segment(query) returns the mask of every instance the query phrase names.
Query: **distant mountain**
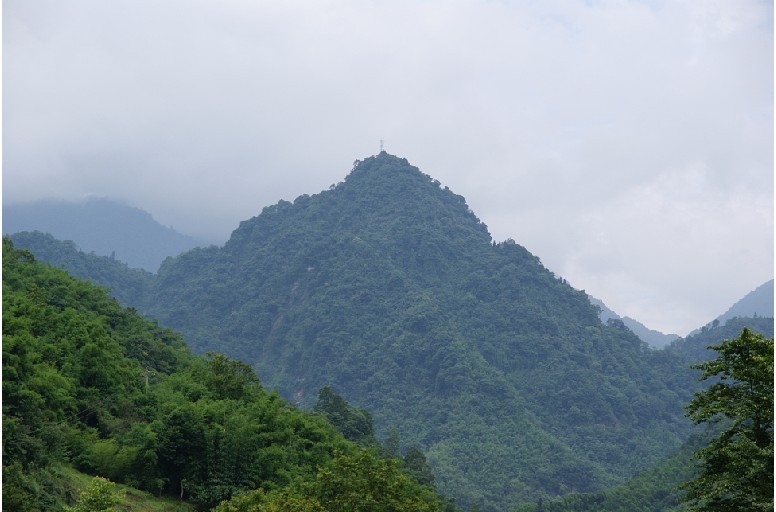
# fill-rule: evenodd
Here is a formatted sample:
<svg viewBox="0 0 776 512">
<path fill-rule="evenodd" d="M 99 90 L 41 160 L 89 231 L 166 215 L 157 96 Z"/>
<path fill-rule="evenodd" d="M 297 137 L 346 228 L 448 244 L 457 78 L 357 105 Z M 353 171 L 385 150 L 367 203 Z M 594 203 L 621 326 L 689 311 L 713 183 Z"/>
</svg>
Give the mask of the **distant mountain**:
<svg viewBox="0 0 776 512">
<path fill-rule="evenodd" d="M 636 320 L 626 316 L 622 318 L 623 323 L 644 341 L 654 348 L 661 348 L 667 345 L 680 336 L 676 334 L 665 334 L 659 331 L 650 329 Z"/>
<path fill-rule="evenodd" d="M 24 231 L 38 231 L 49 233 L 59 240 L 71 240 L 82 250 L 104 256 L 111 256 L 133 267 L 155 272 L 164 259 L 204 244 L 201 240 L 179 233 L 170 227 L 164 227 L 145 211 L 106 199 L 92 199 L 77 203 L 50 200 L 31 203 L 3 205 L 2 212 L 3 234 L 11 234 Z"/>
<path fill-rule="evenodd" d="M 662 348 L 680 337 L 676 334 L 665 334 L 659 331 L 650 329 L 636 320 L 629 317 L 621 317 L 616 313 L 605 305 L 601 300 L 593 297 L 589 297 L 591 303 L 599 307 L 601 321 L 605 323 L 612 319 L 616 319 L 620 320 L 643 341 L 653 348 Z"/>
<path fill-rule="evenodd" d="M 754 290 L 748 293 L 734 304 L 724 313 L 704 326 L 703 330 L 714 328 L 720 325 L 725 325 L 728 320 L 735 318 L 774 318 L 774 280 L 769 280 Z M 687 335 L 692 336 L 701 333 L 702 328 L 694 330 Z"/>
<path fill-rule="evenodd" d="M 483 511 L 505 510 L 521 502 L 573 492 L 595 491 L 618 482 L 670 454 L 688 437 L 691 427 L 682 410 L 696 385 L 679 356 L 651 350 L 620 322 L 604 325 L 585 295 L 550 273 L 533 254 L 512 240 L 497 244 L 463 199 L 402 159 L 385 153 L 357 162 L 343 182 L 322 193 L 279 202 L 240 224 L 224 247 L 197 248 L 166 260 L 135 307 L 166 325 L 180 329 L 197 352 L 217 351 L 253 364 L 264 384 L 303 407 L 311 406 L 320 387 L 329 386 L 353 405 L 373 412 L 378 437 L 396 428 L 404 448 L 417 445 L 427 453 L 441 491 L 454 495 L 461 507 L 477 504 Z M 103 282 L 114 289 L 122 285 Z"/>
<path fill-rule="evenodd" d="M 774 280 L 772 279 L 750 292 L 728 309 L 724 314 L 720 315 L 717 319 L 721 324 L 734 317 L 754 317 L 756 316 L 774 318 Z"/>
</svg>

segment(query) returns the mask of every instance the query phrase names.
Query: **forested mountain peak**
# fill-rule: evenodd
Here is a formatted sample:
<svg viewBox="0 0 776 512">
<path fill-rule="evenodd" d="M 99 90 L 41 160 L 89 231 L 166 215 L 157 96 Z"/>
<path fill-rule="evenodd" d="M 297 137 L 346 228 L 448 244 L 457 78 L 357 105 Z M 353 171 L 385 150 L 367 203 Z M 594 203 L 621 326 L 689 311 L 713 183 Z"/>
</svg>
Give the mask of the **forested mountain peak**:
<svg viewBox="0 0 776 512">
<path fill-rule="evenodd" d="M 357 162 L 343 181 L 323 192 L 277 203 L 239 225 L 223 248 L 198 249 L 164 262 L 155 282 L 150 312 L 166 324 L 181 330 L 197 352 L 220 351 L 254 365 L 262 381 L 305 408 L 311 406 L 318 389 L 329 385 L 357 406 L 373 411 L 378 436 L 395 427 L 405 446 L 418 445 L 428 453 L 441 487 L 468 504 L 478 503 L 486 509 L 499 509 L 510 501 L 574 491 L 596 489 L 678 446 L 689 427 L 680 408 L 689 387 L 678 374 L 668 377 L 683 384 L 672 390 L 665 378 L 677 369 L 669 356 L 652 354 L 631 331 L 618 324 L 602 325 L 586 295 L 549 272 L 534 255 L 512 240 L 494 245 L 486 227 L 467 206 L 465 200 L 403 159 L 384 152 Z M 528 469 L 535 465 L 546 467 L 545 472 Z"/>
<path fill-rule="evenodd" d="M 475 239 L 482 243 L 490 243 L 490 236 L 485 225 L 471 212 L 462 196 L 457 195 L 404 159 L 382 152 L 378 155 L 355 161 L 351 171 L 344 180 L 326 191 L 311 196 L 306 194 L 297 197 L 293 203 L 281 200 L 277 204 L 265 207 L 260 215 L 241 223 L 226 245 L 227 251 L 238 247 L 254 236 L 260 239 L 282 230 L 288 232 L 288 221 L 296 223 L 302 221 L 311 223 L 313 228 L 365 236 L 378 242 L 389 240 L 409 243 L 413 240 L 430 233 L 421 233 L 417 228 L 422 224 L 446 237 Z"/>
<path fill-rule="evenodd" d="M 693 377 L 676 355 L 651 350 L 620 322 L 603 325 L 587 296 L 544 268 L 538 258 L 512 240 L 494 244 L 485 225 L 469 210 L 465 200 L 402 159 L 384 152 L 357 162 L 342 182 L 325 191 L 268 206 L 259 215 L 241 223 L 224 246 L 195 249 L 164 262 L 136 307 L 169 327 L 179 329 L 196 352 L 218 351 L 254 366 L 262 382 L 304 408 L 313 406 L 318 390 L 327 385 L 356 407 L 371 411 L 378 440 L 395 431 L 403 448 L 418 446 L 427 453 L 440 487 L 466 506 L 477 504 L 482 510 L 502 510 L 517 502 L 568 493 L 601 489 L 660 459 L 682 443 L 691 428 L 681 409 L 691 393 Z"/>
</svg>

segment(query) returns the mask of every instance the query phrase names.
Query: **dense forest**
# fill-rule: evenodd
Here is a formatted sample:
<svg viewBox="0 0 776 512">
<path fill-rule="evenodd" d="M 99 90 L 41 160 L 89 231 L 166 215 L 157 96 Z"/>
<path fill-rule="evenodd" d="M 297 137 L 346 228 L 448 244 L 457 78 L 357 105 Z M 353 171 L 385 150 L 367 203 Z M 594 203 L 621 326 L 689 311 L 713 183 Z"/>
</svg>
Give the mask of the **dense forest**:
<svg viewBox="0 0 776 512">
<path fill-rule="evenodd" d="M 602 501 L 637 496 L 645 502 L 676 503 L 675 487 L 690 475 L 684 458 L 702 433 L 685 415 L 685 406 L 700 388 L 695 339 L 678 340 L 667 350 L 651 350 L 618 319 L 603 325 L 587 296 L 544 268 L 540 260 L 514 241 L 494 243 L 485 227 L 467 206 L 465 200 L 402 159 L 383 153 L 356 163 L 344 181 L 319 194 L 280 202 L 241 224 L 224 247 L 198 248 L 165 261 L 156 275 L 134 270 L 118 262 L 80 252 L 40 233 L 13 238 L 43 259 L 110 288 L 112 293 L 144 315 L 181 332 L 196 354 L 222 353 L 255 372 L 265 386 L 298 408 L 315 410 L 319 403 L 339 404 L 346 399 L 353 414 L 323 415 L 363 444 L 410 457 L 414 482 L 432 483 L 462 507 L 490 511 L 555 504 L 555 498 L 567 495 L 575 510 L 596 510 Z M 751 327 L 772 336 L 773 324 L 760 319 Z M 322 497 L 309 480 L 292 488 Z M 701 334 L 713 337 L 727 331 L 715 324 Z M 261 500 L 275 490 L 266 489 L 244 500 Z"/>
<path fill-rule="evenodd" d="M 328 388 L 322 390 L 314 412 L 303 412 L 263 387 L 250 366 L 215 353 L 193 357 L 178 334 L 141 318 L 133 309 L 124 309 L 100 287 L 71 278 L 64 271 L 37 263 L 29 251 L 14 248 L 8 238 L 3 240 L 3 511 L 56 510 L 75 501 L 79 493 L 64 476 L 69 467 L 157 494 L 175 496 L 188 502 L 210 506 L 223 502 L 220 511 L 271 510 L 279 503 L 306 503 L 306 510 L 333 511 L 362 509 L 342 505 L 355 497 L 394 510 L 455 510 L 433 490 L 433 477 L 422 453 L 416 447 L 403 458 L 382 448 L 374 437 L 370 414 L 352 406 Z M 241 492 L 239 499 L 226 501 Z"/>
</svg>

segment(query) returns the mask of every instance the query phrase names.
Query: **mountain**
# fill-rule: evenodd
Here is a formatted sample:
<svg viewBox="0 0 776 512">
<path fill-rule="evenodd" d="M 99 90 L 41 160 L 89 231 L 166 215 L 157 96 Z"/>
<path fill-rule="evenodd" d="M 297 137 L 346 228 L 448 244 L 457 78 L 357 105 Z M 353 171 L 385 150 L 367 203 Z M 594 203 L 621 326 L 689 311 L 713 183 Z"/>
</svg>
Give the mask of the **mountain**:
<svg viewBox="0 0 776 512">
<path fill-rule="evenodd" d="M 35 260 L 29 251 L 14 247 L 9 239 L 3 238 L 3 270 L 3 422 L 3 510 L 30 512 L 38 510 L 113 510 L 109 479 L 161 496 L 176 496 L 176 503 L 163 510 L 194 510 L 177 505 L 184 499 L 205 511 L 220 503 L 222 512 L 251 509 L 278 510 L 278 502 L 321 512 L 366 509 L 343 506 L 343 501 L 368 495 L 370 510 L 457 511 L 429 486 L 433 480 L 423 454 L 416 450 L 402 460 L 380 451 L 375 445 L 370 417 L 330 391 L 314 413 L 300 411 L 262 387 L 250 366 L 215 353 L 196 358 L 189 353 L 180 335 L 141 318 L 134 309 L 123 309 L 104 290 Z M 358 420 L 361 445 L 342 438 L 348 424 L 330 424 L 327 418 Z M 90 475 L 101 475 L 84 487 L 73 480 L 74 468 Z M 130 504 L 114 508 L 138 510 L 137 493 L 133 491 Z M 83 488 L 76 507 L 69 507 L 79 486 Z"/>
<path fill-rule="evenodd" d="M 223 247 L 196 248 L 164 261 L 135 307 L 164 325 L 180 330 L 196 352 L 218 351 L 253 365 L 263 383 L 303 408 L 312 407 L 318 390 L 327 385 L 355 406 L 371 411 L 379 438 L 395 432 L 403 449 L 418 445 L 427 455 L 441 492 L 455 496 L 457 505 L 492 511 L 572 492 L 593 492 L 620 482 L 669 455 L 684 442 L 692 429 L 682 410 L 697 385 L 679 355 L 650 349 L 621 322 L 602 323 L 588 297 L 548 271 L 537 257 L 512 240 L 497 244 L 463 199 L 404 160 L 384 152 L 357 162 L 344 180 L 327 191 L 268 206 L 257 216 L 242 222 Z"/>
<path fill-rule="evenodd" d="M 680 512 L 687 509 L 680 505 L 680 500 L 684 493 L 679 487 L 695 476 L 695 467 L 688 461 L 692 461 L 694 452 L 706 445 L 712 439 L 707 431 L 694 433 L 682 447 L 664 461 L 637 474 L 627 482 L 600 492 L 570 494 L 553 500 L 519 506 L 514 512 L 620 512 L 627 511 L 650 512 Z"/>
<path fill-rule="evenodd" d="M 623 323 L 641 339 L 652 347 L 655 348 L 662 348 L 679 337 L 677 334 L 665 334 L 656 330 L 650 329 L 636 320 L 626 316 L 622 318 Z"/>
<path fill-rule="evenodd" d="M 166 257 L 173 256 L 197 246 L 203 245 L 203 241 L 179 233 L 170 227 L 165 227 L 155 221 L 151 215 L 143 210 L 105 199 L 92 198 L 84 202 L 77 203 L 49 200 L 30 203 L 3 205 L 2 213 L 3 231 L 6 235 L 24 231 L 39 231 L 49 233 L 59 240 L 70 240 L 83 250 L 105 256 L 111 256 L 133 267 L 155 272 Z"/>
<path fill-rule="evenodd" d="M 629 317 L 621 317 L 612 310 L 607 307 L 602 301 L 593 297 L 589 297 L 592 304 L 597 305 L 600 309 L 600 319 L 605 323 L 611 319 L 618 319 L 643 341 L 653 348 L 662 348 L 680 337 L 675 334 L 665 334 L 659 331 L 650 329 L 641 323 L 634 319 Z"/>
<path fill-rule="evenodd" d="M 725 325 L 729 320 L 737 318 L 774 318 L 774 281 L 770 280 L 747 294 L 735 303 L 724 313 L 701 328 L 695 329 L 688 334 L 688 337 L 696 335 L 706 330 L 715 328 L 721 325 Z"/>
<path fill-rule="evenodd" d="M 774 280 L 772 279 L 750 292 L 732 306 L 723 314 L 716 318 L 721 324 L 733 317 L 763 317 L 774 318 Z"/>
<path fill-rule="evenodd" d="M 602 325 L 586 296 L 545 270 L 538 259 L 512 240 L 497 245 L 463 199 L 400 158 L 384 153 L 357 163 L 344 181 L 328 191 L 267 207 L 258 216 L 243 222 L 222 248 L 197 249 L 166 261 L 158 271 L 150 312 L 165 324 L 181 330 L 197 351 L 219 350 L 253 364 L 264 382 L 303 406 L 309 406 L 316 390 L 328 384 L 357 406 L 372 410 L 379 434 L 395 427 L 407 445 L 417 444 L 427 452 L 442 491 L 455 495 L 460 504 L 476 503 L 483 509 L 496 510 L 524 499 L 602 488 L 659 459 L 680 444 L 690 430 L 681 410 L 691 384 L 682 382 L 680 363 L 649 352 L 637 337 L 623 327 Z"/>
</svg>

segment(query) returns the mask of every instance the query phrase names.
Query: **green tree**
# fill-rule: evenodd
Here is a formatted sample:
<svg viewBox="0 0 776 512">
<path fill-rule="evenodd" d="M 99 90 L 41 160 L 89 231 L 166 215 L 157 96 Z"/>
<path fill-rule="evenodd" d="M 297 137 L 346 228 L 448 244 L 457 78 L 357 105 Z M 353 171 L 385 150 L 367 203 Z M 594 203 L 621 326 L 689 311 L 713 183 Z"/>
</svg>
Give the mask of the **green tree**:
<svg viewBox="0 0 776 512">
<path fill-rule="evenodd" d="M 105 512 L 115 510 L 114 506 L 118 504 L 120 500 L 114 483 L 102 477 L 95 477 L 84 491 L 79 496 L 74 507 L 64 506 L 65 512 Z"/>
<path fill-rule="evenodd" d="M 697 393 L 687 408 L 688 416 L 697 423 L 720 422 L 722 432 L 695 455 L 701 462 L 700 475 L 685 485 L 690 510 L 705 511 L 773 511 L 773 415 L 774 347 L 773 340 L 744 328 L 739 337 L 724 341 L 721 345 L 708 347 L 719 352 L 717 359 L 693 366 L 703 371 L 701 380 L 716 377 L 716 381 L 704 391 Z"/>
<path fill-rule="evenodd" d="M 369 411 L 350 406 L 346 400 L 335 393 L 329 386 L 325 386 L 319 390 L 318 400 L 314 406 L 313 411 L 322 415 L 343 434 L 344 438 L 364 446 L 373 446 L 377 444 L 374 434 L 372 417 Z"/>
<path fill-rule="evenodd" d="M 242 399 L 245 395 L 247 386 L 255 386 L 259 384 L 259 380 L 252 368 L 248 365 L 240 361 L 230 359 L 219 353 L 208 352 L 205 357 L 207 362 L 205 375 L 202 377 L 209 390 L 214 393 L 217 399 Z"/>
<path fill-rule="evenodd" d="M 168 477 L 171 490 L 176 488 L 180 490 L 181 499 L 188 489 L 186 483 L 190 484 L 200 482 L 204 463 L 203 459 L 206 452 L 206 446 L 204 434 L 204 426 L 193 405 L 184 403 L 169 414 L 160 425 L 157 433 L 159 462 L 164 474 Z"/>
<path fill-rule="evenodd" d="M 339 451 L 335 452 L 333 460 L 324 466 L 319 467 L 314 481 L 302 482 L 288 487 L 267 492 L 261 489 L 238 495 L 218 506 L 214 511 L 221 512 L 436 512 L 442 510 L 442 504 L 438 496 L 431 490 L 413 481 L 399 470 L 399 460 L 379 458 L 367 450 L 363 449 L 350 455 Z"/>
<path fill-rule="evenodd" d="M 438 498 L 431 492 L 417 485 L 399 471 L 396 459 L 379 459 L 365 449 L 353 456 L 337 454 L 331 466 L 320 468 L 315 482 L 311 487 L 314 495 L 325 509 L 331 511 L 347 510 L 353 512 L 381 511 L 414 512 L 439 510 Z"/>
<path fill-rule="evenodd" d="M 396 427 L 392 427 L 390 430 L 383 443 L 383 447 L 385 451 L 389 454 L 394 457 L 400 457 L 400 444 L 401 442 L 400 435 Z"/>
<path fill-rule="evenodd" d="M 431 468 L 423 452 L 417 447 L 414 446 L 409 448 L 404 458 L 404 463 L 405 467 L 410 473 L 416 481 L 424 485 L 433 486 L 435 477 Z"/>
</svg>

